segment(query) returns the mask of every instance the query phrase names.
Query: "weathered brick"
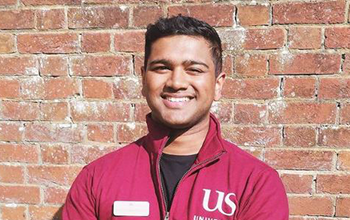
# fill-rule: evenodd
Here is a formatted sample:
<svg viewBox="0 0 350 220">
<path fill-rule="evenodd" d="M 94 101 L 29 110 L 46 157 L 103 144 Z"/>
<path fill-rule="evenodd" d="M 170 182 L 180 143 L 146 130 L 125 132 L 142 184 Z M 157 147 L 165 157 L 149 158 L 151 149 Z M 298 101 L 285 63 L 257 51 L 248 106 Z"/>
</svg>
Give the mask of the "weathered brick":
<svg viewBox="0 0 350 220">
<path fill-rule="evenodd" d="M 37 163 L 38 161 L 38 150 L 36 146 L 32 145 L 25 145 L 5 144 L 0 144 L 0 161 L 3 162 L 18 162 L 33 163 Z"/>
<path fill-rule="evenodd" d="M 228 102 L 213 102 L 211 107 L 210 112 L 214 114 L 218 119 L 221 123 L 223 123 L 231 121 L 233 112 L 233 107 L 232 103 Z"/>
<path fill-rule="evenodd" d="M 316 79 L 311 77 L 303 78 L 291 78 L 287 77 L 289 78 L 285 78 L 284 85 L 284 94 L 283 92 L 284 97 L 291 98 L 312 98 L 315 96 L 316 90 Z"/>
<path fill-rule="evenodd" d="M 341 151 L 338 153 L 337 168 L 340 170 L 350 171 L 350 152 L 346 151 Z"/>
<path fill-rule="evenodd" d="M 109 99 L 113 97 L 112 87 L 112 83 L 111 83 L 107 81 L 95 79 L 85 79 L 82 81 L 83 95 L 86 98 L 108 99 Z"/>
<path fill-rule="evenodd" d="M 110 44 L 111 42 L 109 33 L 83 33 L 82 36 L 82 51 L 90 53 L 101 52 L 106 52 L 110 51 Z"/>
<path fill-rule="evenodd" d="M 225 83 L 223 89 L 222 93 L 224 98 L 237 99 L 271 99 L 276 97 L 279 86 L 279 80 L 270 78 L 271 79 L 231 79 L 227 78 Z"/>
<path fill-rule="evenodd" d="M 0 122 L 0 141 L 18 141 L 22 140 L 22 134 L 24 129 L 19 122 Z"/>
<path fill-rule="evenodd" d="M 289 48 L 296 49 L 320 49 L 322 41 L 321 36 L 321 28 L 307 27 L 290 27 L 289 32 L 288 38 L 289 44 Z"/>
<path fill-rule="evenodd" d="M 336 113 L 336 105 L 332 103 L 326 103 L 304 102 L 291 102 L 279 101 L 275 101 L 270 103 L 268 107 L 269 113 L 269 119 L 270 123 L 285 124 L 302 124 L 300 123 L 307 124 L 331 124 L 335 123 Z"/>
<path fill-rule="evenodd" d="M 0 211 L 2 214 L 2 220 L 26 220 L 26 210 L 25 206 L 21 206 L 11 207 L 2 206 L 1 208 L 0 206 Z"/>
<path fill-rule="evenodd" d="M 124 75 L 130 73 L 131 57 L 127 56 L 83 56 L 85 57 L 73 58 L 72 61 L 72 71 L 73 75 L 84 76 L 107 76 Z"/>
<path fill-rule="evenodd" d="M 125 100 L 132 99 L 138 99 L 142 97 L 141 92 L 142 87 L 141 84 L 141 79 L 132 76 L 132 77 L 119 78 L 115 78 L 113 86 L 113 93 L 115 98 L 118 99 L 127 99 Z"/>
<path fill-rule="evenodd" d="M 202 20 L 213 26 L 232 26 L 233 24 L 233 16 L 235 7 L 233 5 L 227 4 L 202 4 L 202 5 L 180 6 L 172 6 L 168 7 L 168 16 L 174 16 L 180 14 L 197 18 L 197 19 Z"/>
<path fill-rule="evenodd" d="M 350 74 L 350 54 L 345 54 L 345 59 L 343 65 L 343 72 L 346 74 Z"/>
<path fill-rule="evenodd" d="M 73 33 L 54 33 L 50 34 L 22 34 L 18 35 L 17 39 L 18 45 L 18 49 L 20 53 L 71 53 L 78 52 L 79 48 L 78 35 Z"/>
<path fill-rule="evenodd" d="M 61 188 L 53 187 L 47 187 L 44 191 L 44 202 L 47 204 L 63 204 L 65 201 L 68 191 L 69 190 Z"/>
<path fill-rule="evenodd" d="M 4 79 L 0 79 L 0 98 L 17 98 L 19 97 L 20 85 L 18 80 L 13 80 L 9 79 L 9 80 Z"/>
<path fill-rule="evenodd" d="M 342 194 L 349 194 L 350 192 L 350 175 L 338 175 L 334 174 L 328 175 L 324 175 L 318 174 L 320 175 L 317 175 L 316 187 L 317 193 L 321 193 Z"/>
<path fill-rule="evenodd" d="M 272 55 L 270 57 L 270 74 L 331 74 L 338 73 L 340 70 L 341 60 L 341 56 L 336 54 L 316 54 L 312 53 L 298 54 L 294 54 L 287 52 L 288 53 L 283 53 Z"/>
<path fill-rule="evenodd" d="M 287 193 L 310 194 L 312 191 L 313 175 L 291 174 L 283 174 L 281 175 L 282 182 L 283 182 Z"/>
<path fill-rule="evenodd" d="M 22 78 L 20 84 L 21 89 L 20 90 L 21 94 L 20 95 L 22 99 L 43 99 L 45 95 L 45 87 L 44 80 L 42 77 L 38 76 L 34 76 L 30 77 Z"/>
<path fill-rule="evenodd" d="M 281 129 L 273 127 L 241 127 L 223 126 L 222 131 L 224 137 L 228 139 L 234 143 L 238 145 L 249 146 L 263 146 L 268 147 L 279 146 L 281 143 Z"/>
<path fill-rule="evenodd" d="M 3 101 L 0 106 L 1 106 L 0 116 L 2 119 L 13 120 L 36 120 L 40 118 L 40 110 L 39 103 L 31 102 L 21 102 L 7 101 Z"/>
<path fill-rule="evenodd" d="M 15 42 L 14 35 L 10 34 L 0 34 L 0 54 L 3 53 L 11 53 L 15 52 Z"/>
<path fill-rule="evenodd" d="M 0 29 L 6 29 L 4 30 L 13 29 L 33 29 L 35 25 L 34 23 L 34 19 L 35 15 L 33 10 L 0 10 Z"/>
<path fill-rule="evenodd" d="M 273 9 L 273 23 L 276 24 L 295 24 L 293 23 L 301 24 L 305 23 L 310 24 L 324 23 L 328 24 L 337 23 L 343 23 L 345 19 L 345 1 L 341 0 L 335 1 L 313 2 L 288 2 L 284 3 L 274 4 Z"/>
<path fill-rule="evenodd" d="M 116 51 L 127 52 L 143 52 L 144 50 L 144 31 L 142 31 L 136 30 L 138 31 L 134 31 L 120 32 L 115 34 L 114 41 L 115 49 Z"/>
<path fill-rule="evenodd" d="M 350 79 L 344 78 L 322 78 L 324 79 L 320 79 L 319 92 L 318 91 L 319 96 L 317 96 L 321 99 L 339 99 L 350 98 Z"/>
<path fill-rule="evenodd" d="M 42 161 L 45 163 L 56 164 L 64 164 L 68 163 L 69 154 L 68 151 L 68 146 L 66 146 L 61 144 L 49 145 L 45 145 L 45 144 L 40 146 L 41 152 Z"/>
<path fill-rule="evenodd" d="M 130 122 L 130 123 L 118 125 L 117 130 L 117 141 L 120 142 L 130 142 L 134 141 L 143 136 L 147 134 L 147 129 L 145 125 L 143 124 L 137 124 L 134 122 Z"/>
<path fill-rule="evenodd" d="M 243 44 L 244 49 L 252 50 L 257 49 L 275 49 L 283 47 L 285 40 L 285 30 L 281 28 L 256 28 L 254 29 L 248 29 L 246 33 L 246 36 L 244 42 L 244 46 Z"/>
<path fill-rule="evenodd" d="M 61 29 L 65 27 L 65 14 L 64 9 L 45 9 L 43 10 L 37 11 L 37 23 L 36 27 L 40 30 Z"/>
<path fill-rule="evenodd" d="M 311 147 L 316 145 L 316 129 L 312 127 L 291 127 L 287 126 L 289 127 L 285 127 L 284 131 L 283 140 L 284 145 L 294 147 Z"/>
<path fill-rule="evenodd" d="M 76 101 L 71 103 L 71 113 L 73 121 L 99 121 L 116 122 L 120 122 L 129 120 L 130 116 L 130 104 L 125 104 L 118 102 L 92 102 L 80 101 Z"/>
<path fill-rule="evenodd" d="M 218 33 L 220 37 L 222 42 L 222 46 L 223 50 L 231 51 L 234 54 L 241 53 L 243 52 L 244 46 L 248 31 L 245 28 L 241 27 L 231 29 L 227 30 L 218 30 Z"/>
<path fill-rule="evenodd" d="M 132 58 L 134 58 L 133 63 L 133 67 L 134 73 L 132 73 L 138 76 L 141 76 L 142 75 L 141 71 L 141 67 L 145 66 L 144 65 L 144 56 L 140 55 L 136 55 Z"/>
<path fill-rule="evenodd" d="M 113 125 L 99 124 L 91 124 L 87 125 L 87 137 L 89 141 L 102 142 L 108 142 L 106 143 L 114 142 L 114 133 L 115 133 Z"/>
<path fill-rule="evenodd" d="M 350 134 L 350 128 L 344 127 L 340 128 L 336 127 L 337 128 L 321 128 L 319 134 L 320 132 L 319 137 L 318 144 L 322 146 L 329 146 L 333 147 L 346 148 L 350 146 L 350 138 L 349 140 Z"/>
<path fill-rule="evenodd" d="M 350 28 L 346 27 L 333 27 L 331 28 L 326 28 L 325 33 L 325 47 L 328 48 L 350 48 L 350 41 L 349 37 L 350 33 Z"/>
<path fill-rule="evenodd" d="M 72 8 L 68 9 L 68 24 L 69 28 L 122 28 L 127 27 L 128 23 L 129 9 L 125 8 L 111 6 L 109 7 L 94 7 Z"/>
<path fill-rule="evenodd" d="M 265 105 L 253 104 L 235 104 L 234 115 L 234 122 L 240 124 L 260 124 L 266 122 L 267 110 L 267 109 Z"/>
<path fill-rule="evenodd" d="M 62 99 L 71 97 L 78 93 L 79 93 L 79 86 L 77 81 L 76 80 L 69 77 L 62 77 L 58 78 L 50 78 L 45 80 L 45 94 L 44 98 L 47 99 Z"/>
<path fill-rule="evenodd" d="M 269 150 L 265 152 L 265 161 L 270 165 L 276 169 L 283 169 L 304 170 L 331 170 L 333 161 L 333 157 L 334 153 L 329 151 L 322 151 L 300 150 L 286 150 Z"/>
<path fill-rule="evenodd" d="M 340 123 L 343 124 L 350 124 L 350 103 L 343 103 L 341 104 L 340 115 Z"/>
<path fill-rule="evenodd" d="M 37 60 L 33 57 L 25 57 L 21 56 L 23 57 L 0 57 L 0 75 L 38 75 Z"/>
<path fill-rule="evenodd" d="M 269 7 L 264 5 L 242 5 L 238 6 L 238 14 L 239 24 L 245 26 L 245 25 L 249 26 L 256 25 L 268 25 L 269 23 Z"/>
<path fill-rule="evenodd" d="M 346 197 L 340 197 L 342 198 L 337 198 L 336 203 L 336 216 L 339 217 L 350 217 L 350 208 L 349 210 L 350 204 L 350 198 Z"/>
<path fill-rule="evenodd" d="M 151 112 L 151 111 L 148 105 L 146 104 L 148 103 L 136 103 L 135 106 L 135 115 L 134 117 L 136 122 L 145 122 L 146 120 L 146 115 Z"/>
<path fill-rule="evenodd" d="M 146 27 L 148 24 L 153 23 L 160 17 L 162 17 L 163 14 L 162 9 L 160 6 L 151 6 L 137 5 L 133 10 L 133 26 L 138 27 Z"/>
<path fill-rule="evenodd" d="M 223 72 L 227 75 L 225 76 L 229 76 L 233 74 L 233 66 L 235 58 L 231 55 L 225 55 L 227 56 L 223 56 L 223 61 L 222 72 Z"/>
<path fill-rule="evenodd" d="M 319 196 L 304 196 L 300 197 L 292 196 L 293 197 L 289 197 L 289 204 L 290 214 L 293 215 L 311 215 L 318 216 L 316 215 L 328 216 L 332 216 L 333 214 L 333 201 L 331 197 Z"/>
<path fill-rule="evenodd" d="M 5 183 L 15 183 L 20 184 L 24 183 L 24 171 L 22 166 L 3 165 L 0 165 L 0 182 Z"/>
<path fill-rule="evenodd" d="M 74 163 L 87 164 L 106 154 L 115 150 L 115 146 L 111 147 L 95 146 L 90 146 L 76 145 L 72 147 L 71 154 L 71 162 Z"/>
<path fill-rule="evenodd" d="M 21 2 L 25 5 L 31 5 L 35 6 L 40 5 L 80 5 L 82 0 L 21 0 Z"/>
<path fill-rule="evenodd" d="M 42 75 L 57 76 L 64 76 L 68 75 L 68 60 L 66 57 L 56 56 L 44 56 L 40 61 L 40 72 Z"/>
<path fill-rule="evenodd" d="M 65 102 L 44 102 L 46 103 L 41 103 L 40 107 L 41 111 L 41 120 L 58 121 L 63 121 L 67 119 L 68 115 L 68 104 Z"/>
<path fill-rule="evenodd" d="M 0 200 L 1 202 L 12 203 L 19 203 L 34 204 L 38 204 L 40 201 L 40 188 L 36 186 L 12 186 L 8 185 L 6 186 L 0 185 Z"/>
<path fill-rule="evenodd" d="M 267 67 L 268 63 L 266 55 L 251 55 L 247 53 L 243 54 L 245 55 L 240 55 L 236 57 L 236 64 L 235 68 L 236 72 L 238 75 L 247 76 L 263 76 L 267 74 Z"/>
<path fill-rule="evenodd" d="M 0 0 L 0 6 L 11 6 L 16 4 L 17 2 L 17 0 Z"/>
<path fill-rule="evenodd" d="M 40 220 L 57 219 L 61 219 L 57 217 L 61 211 L 60 206 L 29 206 L 29 219 L 32 220 Z"/>
</svg>

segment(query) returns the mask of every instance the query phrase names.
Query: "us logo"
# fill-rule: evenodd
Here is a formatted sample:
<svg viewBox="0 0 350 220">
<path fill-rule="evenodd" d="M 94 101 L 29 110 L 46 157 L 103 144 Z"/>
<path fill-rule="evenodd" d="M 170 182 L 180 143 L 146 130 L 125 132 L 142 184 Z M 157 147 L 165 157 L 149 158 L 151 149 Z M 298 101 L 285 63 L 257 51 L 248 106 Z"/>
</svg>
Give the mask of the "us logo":
<svg viewBox="0 0 350 220">
<path fill-rule="evenodd" d="M 211 212 L 213 212 L 218 211 L 224 215 L 228 216 L 232 216 L 234 213 L 236 209 L 236 205 L 231 198 L 232 197 L 236 196 L 235 193 L 229 193 L 225 195 L 225 193 L 217 190 L 215 191 L 217 195 L 217 199 L 216 204 L 214 207 L 209 207 L 209 202 L 212 199 L 211 190 L 207 189 L 202 189 L 204 190 L 203 207 L 206 211 Z M 223 210 L 223 206 L 224 202 L 231 210 L 230 212 L 226 212 Z"/>
</svg>

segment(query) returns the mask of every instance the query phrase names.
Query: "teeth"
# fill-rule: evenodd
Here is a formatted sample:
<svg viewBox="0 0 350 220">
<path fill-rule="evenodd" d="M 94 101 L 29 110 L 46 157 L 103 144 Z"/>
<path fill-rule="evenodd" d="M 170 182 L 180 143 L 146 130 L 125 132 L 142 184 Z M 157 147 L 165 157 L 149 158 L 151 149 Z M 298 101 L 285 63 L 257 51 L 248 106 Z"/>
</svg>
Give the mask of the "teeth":
<svg viewBox="0 0 350 220">
<path fill-rule="evenodd" d="M 190 100 L 188 97 L 178 98 L 170 97 L 165 98 L 171 102 L 186 102 Z"/>
</svg>

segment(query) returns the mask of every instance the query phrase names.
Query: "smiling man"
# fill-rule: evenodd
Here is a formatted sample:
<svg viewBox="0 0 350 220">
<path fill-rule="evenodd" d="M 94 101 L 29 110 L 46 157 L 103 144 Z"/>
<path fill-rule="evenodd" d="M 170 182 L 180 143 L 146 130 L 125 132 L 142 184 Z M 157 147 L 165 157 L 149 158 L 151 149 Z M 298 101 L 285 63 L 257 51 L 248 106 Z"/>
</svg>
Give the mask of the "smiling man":
<svg viewBox="0 0 350 220">
<path fill-rule="evenodd" d="M 130 145 L 109 154 L 87 165 L 80 173 L 70 190 L 63 211 L 63 220 L 160 219 L 221 220 L 225 219 L 246 220 L 288 220 L 288 205 L 285 191 L 277 172 L 268 166 L 232 144 L 221 138 L 219 121 L 209 112 L 212 102 L 220 99 L 225 76 L 222 70 L 222 55 L 221 42 L 216 30 L 206 23 L 192 18 L 179 15 L 175 17 L 158 20 L 155 24 L 148 26 L 146 34 L 145 59 L 142 75 L 143 87 L 142 92 L 152 112 L 147 116 L 148 134 Z"/>
</svg>

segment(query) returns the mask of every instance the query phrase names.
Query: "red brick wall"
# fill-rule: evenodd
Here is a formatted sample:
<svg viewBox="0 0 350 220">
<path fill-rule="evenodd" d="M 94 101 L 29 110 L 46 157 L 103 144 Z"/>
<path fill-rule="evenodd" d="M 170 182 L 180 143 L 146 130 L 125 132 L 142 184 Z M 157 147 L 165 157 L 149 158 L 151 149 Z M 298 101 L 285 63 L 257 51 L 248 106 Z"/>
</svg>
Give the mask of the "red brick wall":
<svg viewBox="0 0 350 220">
<path fill-rule="evenodd" d="M 98 157 L 135 139 L 146 132 L 144 116 L 148 109 L 140 93 L 140 69 L 143 58 L 143 35 L 147 24 L 154 21 L 160 16 L 187 14 L 202 19 L 215 26 L 222 38 L 225 50 L 224 69 L 228 75 L 224 90 L 224 98 L 212 107 L 222 122 L 224 136 L 272 166 L 280 172 L 289 196 L 291 220 L 350 219 L 350 45 L 349 0 L 299 1 L 294 0 L 272 1 L 221 1 L 215 4 L 211 1 L 181 0 L 146 1 L 132 0 L 0 0 L 0 220 L 50 220 L 57 215 L 70 185 L 83 165 Z"/>
</svg>

